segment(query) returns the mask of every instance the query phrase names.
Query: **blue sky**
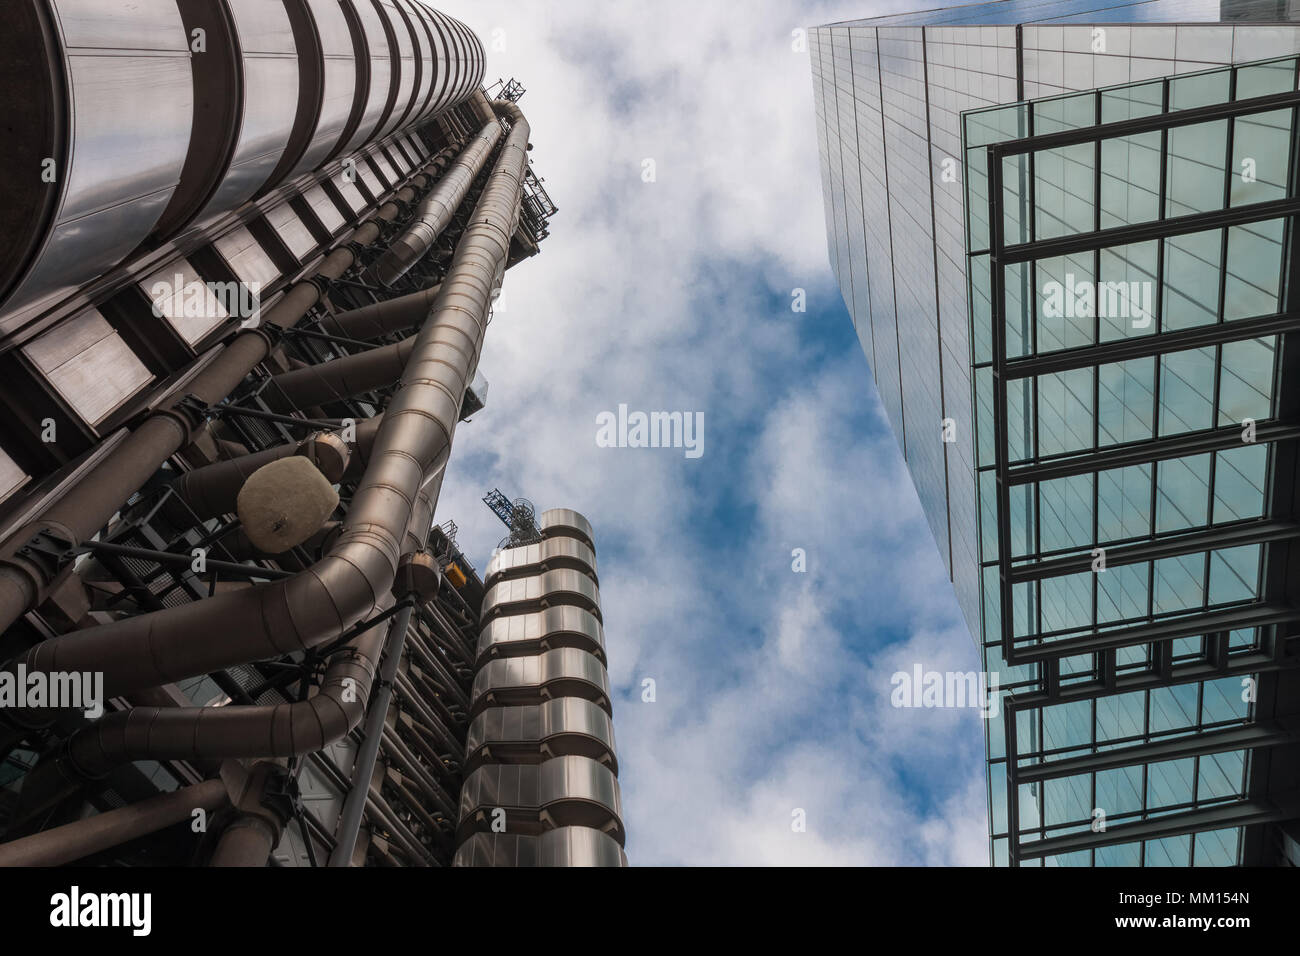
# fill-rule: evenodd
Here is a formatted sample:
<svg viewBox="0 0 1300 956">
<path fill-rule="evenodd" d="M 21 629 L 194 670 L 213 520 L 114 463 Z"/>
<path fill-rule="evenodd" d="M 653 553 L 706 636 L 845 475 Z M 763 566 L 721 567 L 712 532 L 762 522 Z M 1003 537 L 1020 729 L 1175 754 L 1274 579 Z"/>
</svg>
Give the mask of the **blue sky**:
<svg viewBox="0 0 1300 956">
<path fill-rule="evenodd" d="M 470 24 L 488 48 L 488 79 L 516 76 L 529 90 L 520 103 L 531 123 L 534 165 L 560 210 L 540 256 L 510 270 L 479 368 L 491 382 L 488 407 L 459 429 L 436 520 L 456 520 L 462 545 L 481 569 L 505 529 L 478 499 L 491 487 L 586 514 L 595 526 L 630 860 L 634 864 L 986 864 L 982 726 L 975 710 L 902 710 L 889 707 L 890 675 L 920 662 L 927 670 L 976 670 L 978 661 L 828 265 L 808 58 L 791 47 L 794 28 L 899 9 L 899 5 L 702 0 L 648 4 L 578 0 L 526 3 L 447 0 L 438 7 Z M 596 418 L 623 403 L 633 410 L 704 412 L 704 454 L 688 460 L 681 449 L 598 448 Z M 795 288 L 806 290 L 807 312 L 790 310 Z M 806 552 L 807 572 L 791 570 L 794 548 Z M 806 812 L 806 833 L 790 827 L 796 808 Z M 655 702 L 641 700 L 646 678 L 655 681 Z M 655 180 L 643 181 L 644 160 L 654 159 Z"/>
</svg>

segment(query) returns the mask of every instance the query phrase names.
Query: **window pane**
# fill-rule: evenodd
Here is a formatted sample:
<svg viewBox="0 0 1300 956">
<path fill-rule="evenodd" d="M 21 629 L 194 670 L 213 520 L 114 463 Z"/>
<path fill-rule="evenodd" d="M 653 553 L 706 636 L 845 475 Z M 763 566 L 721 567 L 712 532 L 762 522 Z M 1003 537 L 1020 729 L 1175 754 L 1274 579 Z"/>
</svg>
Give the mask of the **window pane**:
<svg viewBox="0 0 1300 956">
<path fill-rule="evenodd" d="M 1223 69 L 1199 74 L 1170 78 L 1170 110 L 1188 109 L 1226 102 L 1229 97 L 1230 70 Z"/>
<path fill-rule="evenodd" d="M 1029 324 L 1029 311 L 1031 307 L 1031 291 L 1029 287 L 1030 264 L 1026 263 L 1015 263 L 1005 267 L 1003 272 L 1004 292 L 1004 345 L 1006 358 L 1017 358 L 1030 354 L 1031 346 Z"/>
<path fill-rule="evenodd" d="M 1226 343 L 1221 348 L 1219 425 L 1239 424 L 1248 418 L 1256 421 L 1271 417 L 1276 336 Z"/>
<path fill-rule="evenodd" d="M 1158 614 L 1198 609 L 1204 605 L 1205 558 L 1202 553 L 1160 559 L 1154 562 L 1155 581 L 1154 612 Z"/>
<path fill-rule="evenodd" d="M 1148 578 L 1149 564 L 1143 563 L 1113 567 L 1098 575 L 1098 598 L 1097 623 L 1103 624 L 1121 620 L 1145 617 L 1148 612 Z"/>
<path fill-rule="evenodd" d="M 1102 542 L 1117 541 L 1149 535 L 1151 522 L 1151 500 L 1153 465 L 1144 464 L 1101 472 L 1098 476 L 1098 539 Z"/>
<path fill-rule="evenodd" d="M 1157 218 L 1159 213 L 1160 146 L 1161 138 L 1159 131 L 1150 132 L 1104 140 L 1101 145 L 1101 228 L 1149 221 Z"/>
<path fill-rule="evenodd" d="M 1099 368 L 1098 412 L 1099 444 L 1103 445 L 1150 439 L 1152 434 L 1154 359 L 1149 357 L 1104 365 Z"/>
<path fill-rule="evenodd" d="M 1209 604 L 1221 604 L 1252 600 L 1258 596 L 1259 566 L 1261 546 L 1256 544 L 1215 551 L 1211 553 L 1209 599 Z"/>
<path fill-rule="evenodd" d="M 1272 94 L 1288 92 L 1296 88 L 1296 59 L 1293 57 L 1285 59 L 1238 68 L 1235 95 L 1235 99 L 1239 100 Z"/>
<path fill-rule="evenodd" d="M 1206 347 L 1163 355 L 1161 361 L 1160 399 L 1160 432 L 1162 436 L 1211 427 L 1215 364 L 1214 347 Z"/>
<path fill-rule="evenodd" d="M 1168 129 L 1166 216 L 1173 217 L 1223 208 L 1225 181 L 1224 161 L 1227 147 L 1227 120 L 1215 121 Z"/>
<path fill-rule="evenodd" d="M 1039 353 L 1093 344 L 1095 334 L 1094 303 L 1081 302 L 1078 294 L 1080 289 L 1091 289 L 1094 280 L 1092 252 L 1038 260 L 1036 264 L 1037 302 L 1037 349 Z"/>
<path fill-rule="evenodd" d="M 1235 118 L 1231 194 L 1231 201 L 1233 206 L 1285 198 L 1290 152 L 1292 110 L 1286 109 Z"/>
<path fill-rule="evenodd" d="M 1282 253 L 1283 224 L 1281 220 L 1270 220 L 1265 222 L 1228 228 L 1228 251 L 1224 309 L 1224 320 L 1273 314 L 1279 310 L 1279 294 Z"/>
<path fill-rule="evenodd" d="M 1085 474 L 1046 481 L 1039 484 L 1039 514 L 1042 551 L 1050 551 L 1084 547 L 1092 544 L 1092 474 Z"/>
<path fill-rule="evenodd" d="M 1215 523 L 1260 517 L 1264 512 L 1264 489 L 1269 447 L 1262 444 L 1244 444 L 1240 447 L 1217 453 L 1215 476 L 1213 519 Z"/>
<path fill-rule="evenodd" d="M 1158 243 L 1150 242 L 1107 248 L 1100 252 L 1100 283 L 1098 287 L 1096 309 L 1101 340 L 1109 341 L 1130 336 L 1154 333 L 1154 292 L 1157 268 Z"/>
<path fill-rule="evenodd" d="M 1162 533 L 1206 524 L 1210 455 L 1199 455 L 1188 458 L 1172 459 L 1158 463 L 1157 512 L 1157 532 Z"/>
<path fill-rule="evenodd" d="M 1093 422 L 1092 409 L 1094 373 L 1093 368 L 1082 368 L 1041 376 L 1038 381 L 1039 454 L 1043 456 L 1090 448 L 1093 442 Z"/>
<path fill-rule="evenodd" d="M 1163 90 L 1163 83 L 1159 80 L 1150 82 L 1101 91 L 1101 122 L 1107 123 L 1153 115 L 1160 113 L 1162 108 Z"/>
<path fill-rule="evenodd" d="M 1035 218 L 1036 238 L 1041 239 L 1088 231 L 1094 229 L 1094 143 L 1086 143 L 1035 152 Z"/>
<path fill-rule="evenodd" d="M 1029 194 L 1028 171 L 1028 154 L 1023 154 L 1003 157 L 1002 168 L 1003 185 L 1002 193 L 1004 229 L 1003 240 L 1005 244 L 1023 243 L 1029 240 L 1028 225 Z"/>
<path fill-rule="evenodd" d="M 1219 285 L 1222 262 L 1222 229 L 1167 238 L 1165 242 L 1164 283 L 1162 294 L 1161 331 L 1169 331 L 1217 322 Z"/>
</svg>

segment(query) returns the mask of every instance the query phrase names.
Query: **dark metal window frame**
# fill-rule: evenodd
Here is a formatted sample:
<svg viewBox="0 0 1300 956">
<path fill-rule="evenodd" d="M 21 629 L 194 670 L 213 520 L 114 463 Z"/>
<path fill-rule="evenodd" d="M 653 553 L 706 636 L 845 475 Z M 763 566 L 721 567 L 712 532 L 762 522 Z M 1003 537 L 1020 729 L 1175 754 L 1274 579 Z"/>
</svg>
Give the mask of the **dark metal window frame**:
<svg viewBox="0 0 1300 956">
<path fill-rule="evenodd" d="M 989 249 L 968 252 L 989 256 L 996 504 L 1001 653 L 1009 665 L 1039 664 L 1039 691 L 1003 696 L 1008 856 L 1011 865 L 1064 853 L 1286 819 L 1297 809 L 1258 798 L 1221 802 L 1153 816 L 1144 804 L 1135 821 L 1021 843 L 1019 807 L 1020 785 L 1113 768 L 1241 750 L 1253 761 L 1256 751 L 1298 742 L 1300 730 L 1294 721 L 1245 722 L 1240 726 L 1149 741 L 1109 751 L 1081 743 L 1090 753 L 1019 768 L 1016 716 L 1023 710 L 1226 677 L 1266 675 L 1297 666 L 1286 652 L 1286 626 L 1300 616 L 1279 585 L 1299 531 L 1291 490 L 1278 488 L 1279 455 L 1291 462 L 1300 451 L 1300 421 L 1296 417 L 1298 383 L 1284 383 L 1284 369 L 1294 365 L 1300 328 L 1300 249 L 1300 92 L 1290 92 L 1169 113 L 1167 78 L 1162 112 L 1144 117 L 988 144 Z M 1219 547 L 1259 544 L 1264 553 L 1260 599 L 1234 608 L 1153 619 L 1141 626 L 1092 631 L 1081 636 L 1026 648 L 1039 634 L 1015 638 L 1013 585 L 1089 569 L 1092 555 L 1070 555 L 1011 563 L 1010 488 L 1039 481 L 1241 446 L 1238 425 L 1148 440 L 1011 467 L 1008 446 L 1008 383 L 1041 374 L 1271 335 L 1279 335 L 1274 388 L 1276 420 L 1257 425 L 1256 441 L 1271 444 L 1263 517 L 1224 527 L 1151 535 L 1106 556 L 1121 565 L 1205 550 L 1211 540 Z M 1006 353 L 1005 267 L 1037 258 L 1280 218 L 1284 219 L 1282 313 L 1185 329 L 1008 360 Z M 1096 158 L 1103 140 L 1154 130 L 1161 133 L 1159 217 L 1156 221 L 1036 241 L 1006 245 L 1003 200 L 1003 158 L 1066 145 L 1096 143 Z M 1232 118 L 1284 108 L 1293 109 L 1287 198 L 1178 217 L 1165 217 L 1168 129 L 1217 119 Z M 1061 659 L 1092 652 L 1097 679 L 1062 684 Z M 1117 648 L 1150 645 L 1150 669 L 1117 674 Z M 1173 639 L 1205 635 L 1205 657 L 1177 663 L 1172 655 Z M 1258 648 L 1229 655 L 1229 631 L 1237 626 L 1258 627 Z M 1033 168 L 1029 172 L 1030 216 L 1032 212 Z M 1092 201 L 1100 209 L 1099 190 Z"/>
<path fill-rule="evenodd" d="M 1010 466 L 1008 444 L 1008 383 L 1054 368 L 1080 368 L 1142 355 L 1157 357 L 1195 345 L 1219 344 L 1254 339 L 1266 330 L 1277 335 L 1300 329 L 1300 311 L 1293 309 L 1256 320 L 1225 321 L 1183 332 L 1142 336 L 1139 344 L 1126 339 L 1048 355 L 1011 360 L 1006 355 L 1005 267 L 1051 254 L 1058 244 L 1065 251 L 1095 250 L 1118 243 L 1180 235 L 1219 227 L 1286 218 L 1284 249 L 1292 257 L 1300 204 L 1295 184 L 1295 143 L 1289 173 L 1289 198 L 1090 232 L 1039 242 L 1006 244 L 1003 202 L 1003 159 L 1059 146 L 1102 142 L 1115 137 L 1168 129 L 1218 119 L 1300 106 L 1300 92 L 1292 92 L 1016 139 L 988 145 L 988 196 L 990 220 L 991 337 L 993 354 L 995 478 L 997 503 L 1000 625 L 1003 657 L 1011 665 L 1032 663 L 1114 647 L 1169 640 L 1185 634 L 1219 630 L 1222 612 L 1179 616 L 1177 626 L 1168 621 L 1153 622 L 1145 628 L 1125 628 L 1122 642 L 1114 631 L 1093 631 L 1088 635 L 1024 650 L 1039 634 L 1015 637 L 1012 585 L 1032 578 L 1034 564 L 1022 562 L 1012 568 L 1010 489 L 1017 485 L 1241 446 L 1239 426 L 1221 427 L 1113 446 L 1094 453 L 1065 456 L 1050 462 Z M 1257 426 L 1257 443 L 1296 442 L 1300 437 L 1300 422 L 1270 422 Z M 1257 543 L 1267 548 L 1283 548 L 1290 537 L 1279 538 L 1266 520 L 1258 523 L 1259 533 L 1239 532 L 1233 536 L 1234 547 Z M 1153 553 L 1164 546 L 1164 536 L 1154 535 L 1148 547 Z M 1300 609 L 1294 609 L 1286 620 L 1300 620 Z M 1131 560 L 1144 560 L 1136 550 Z M 1165 196 L 1159 197 L 1162 215 Z"/>
</svg>

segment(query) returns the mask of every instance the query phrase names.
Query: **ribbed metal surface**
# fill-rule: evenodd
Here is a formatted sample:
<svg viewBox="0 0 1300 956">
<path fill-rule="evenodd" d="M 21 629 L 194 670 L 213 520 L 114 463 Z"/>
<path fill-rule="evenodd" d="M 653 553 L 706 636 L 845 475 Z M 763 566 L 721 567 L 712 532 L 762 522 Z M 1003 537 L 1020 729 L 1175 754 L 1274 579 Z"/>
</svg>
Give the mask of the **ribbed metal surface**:
<svg viewBox="0 0 1300 956">
<path fill-rule="evenodd" d="M 461 832 L 465 837 L 479 829 L 490 829 L 493 818 L 505 820 L 505 832 L 517 831 L 538 833 L 551 826 L 587 826 L 608 832 L 622 845 L 623 839 L 621 796 L 617 778 L 607 767 L 584 756 L 561 756 L 536 764 L 482 766 L 469 775 L 462 789 L 460 805 Z"/>
<path fill-rule="evenodd" d="M 558 606 L 536 612 L 499 617 L 483 628 L 480 634 L 477 653 L 480 665 L 492 657 L 508 657 L 537 654 L 553 648 L 576 647 L 604 661 L 605 656 L 603 628 L 601 622 L 591 613 L 575 606 Z"/>
<path fill-rule="evenodd" d="M 561 536 L 546 539 L 537 543 L 501 550 L 490 560 L 484 578 L 485 585 L 490 588 L 500 579 L 526 575 L 554 568 L 568 568 L 582 572 L 596 580 L 596 561 L 594 551 L 581 541 L 575 538 Z"/>
<path fill-rule="evenodd" d="M 14 200 L 0 205 L 0 338 L 15 329 L 14 313 L 48 299 L 53 302 L 118 265 L 145 242 L 162 242 L 219 220 L 256 195 L 458 104 L 480 87 L 484 66 L 483 48 L 464 26 L 411 0 L 134 0 L 42 0 L 15 13 L 0 36 L 0 53 L 33 75 L 29 99 L 16 114 Z M 203 30 L 203 51 L 190 49 L 195 30 Z"/>
<path fill-rule="evenodd" d="M 457 850 L 453 866 L 545 867 L 627 866 L 626 856 L 616 840 L 601 831 L 586 827 L 563 827 L 537 836 L 508 833 L 474 833 Z"/>
<path fill-rule="evenodd" d="M 554 604 L 574 604 L 599 614 L 599 591 L 592 579 L 579 571 L 568 569 L 558 569 L 526 577 L 502 580 L 489 589 L 484 599 L 482 617 L 487 621 L 497 614 L 532 610 Z"/>
<path fill-rule="evenodd" d="M 578 648 L 560 648 L 533 655 L 488 661 L 477 673 L 472 686 L 473 709 L 477 711 L 496 702 L 527 703 L 539 701 L 548 696 L 573 695 L 600 702 L 607 707 L 610 690 L 607 672 L 598 659 Z"/>
<path fill-rule="evenodd" d="M 562 697 L 534 705 L 491 708 L 480 713 L 474 718 L 468 732 L 465 747 L 468 768 L 487 763 L 540 761 L 549 755 L 583 755 L 617 769 L 614 734 L 610 716 L 596 704 L 577 697 Z"/>
<path fill-rule="evenodd" d="M 461 844 L 452 862 L 461 866 L 626 866 L 609 677 L 606 668 L 591 526 L 582 515 L 567 509 L 552 509 L 541 516 L 542 541 L 499 551 L 489 564 L 475 674 L 471 690 L 471 721 L 465 744 L 466 781 L 462 791 L 459 831 Z"/>
</svg>

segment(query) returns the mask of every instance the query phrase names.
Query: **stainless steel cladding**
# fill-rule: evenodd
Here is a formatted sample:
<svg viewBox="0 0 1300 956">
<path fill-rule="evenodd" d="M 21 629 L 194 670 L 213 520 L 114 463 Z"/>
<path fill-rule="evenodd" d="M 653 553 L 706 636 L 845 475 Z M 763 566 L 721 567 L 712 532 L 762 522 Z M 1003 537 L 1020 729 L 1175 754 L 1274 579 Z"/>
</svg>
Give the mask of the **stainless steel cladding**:
<svg viewBox="0 0 1300 956">
<path fill-rule="evenodd" d="M 455 866 L 565 867 L 588 866 L 627 866 L 627 859 L 617 841 L 603 832 L 586 827 L 570 826 L 547 831 L 539 836 L 504 833 L 474 833 L 457 851 L 454 860 Z"/>
<path fill-rule="evenodd" d="M 26 300 L 75 287 L 113 267 L 146 238 L 176 191 L 188 148 L 194 109 L 188 41 L 176 0 L 139 0 L 135 2 L 24 2 L 6 8 L 6 28 L 0 31 L 0 59 L 30 79 L 28 96 L 8 98 L 12 163 L 0 187 L 0 303 Z"/>
<path fill-rule="evenodd" d="M 0 338 L 10 333 L 39 305 L 64 297 L 110 271 L 143 246 L 175 240 L 236 210 L 246 201 L 403 129 L 413 128 L 470 96 L 481 85 L 484 51 L 467 27 L 412 0 L 20 0 L 6 7 L 6 29 L 0 32 L 0 55 L 11 70 L 23 73 L 30 95 L 9 100 L 11 172 L 0 185 Z"/>
<path fill-rule="evenodd" d="M 543 512 L 538 523 L 541 541 L 502 550 L 491 559 L 483 582 L 487 587 L 469 712 L 473 718 L 465 741 L 466 782 L 462 789 L 456 866 L 588 865 L 626 866 L 609 679 L 606 669 L 592 529 L 586 518 L 566 508 Z"/>
</svg>

